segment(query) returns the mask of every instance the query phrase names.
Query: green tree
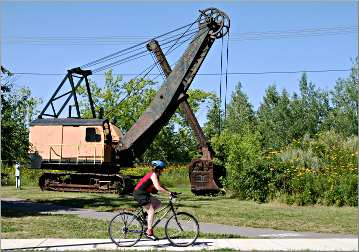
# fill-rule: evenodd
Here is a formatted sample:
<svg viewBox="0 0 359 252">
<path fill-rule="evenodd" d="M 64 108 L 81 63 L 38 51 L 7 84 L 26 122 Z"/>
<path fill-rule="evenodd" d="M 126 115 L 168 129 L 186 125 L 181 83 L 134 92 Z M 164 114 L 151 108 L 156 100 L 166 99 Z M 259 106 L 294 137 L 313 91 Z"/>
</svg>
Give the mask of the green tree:
<svg viewBox="0 0 359 252">
<path fill-rule="evenodd" d="M 262 165 L 262 155 L 259 131 L 249 131 L 245 134 L 242 135 L 237 133 L 233 133 L 226 129 L 218 136 L 213 138 L 213 142 L 214 152 L 222 154 L 224 163 L 227 173 L 224 183 L 226 188 L 233 194 L 242 199 L 252 199 L 263 202 L 267 199 L 268 193 L 268 189 L 269 173 L 267 167 Z"/>
<path fill-rule="evenodd" d="M 40 100 L 31 96 L 31 93 L 28 87 L 15 88 L 15 81 L 12 77 L 11 73 L 4 71 L 2 66 L 1 83 L 1 155 L 1 159 L 6 163 L 10 165 L 14 163 L 14 162 L 27 163 L 29 150 L 28 127 L 36 111 L 35 109 Z"/>
<path fill-rule="evenodd" d="M 248 97 L 242 90 L 241 82 L 237 84 L 232 94 L 231 100 L 227 107 L 227 115 L 225 119 L 225 128 L 229 130 L 230 132 L 235 133 L 242 135 L 246 133 L 250 130 L 253 130 L 256 124 L 254 111 L 248 99 Z"/>
<path fill-rule="evenodd" d="M 264 97 L 263 102 L 260 106 L 257 113 L 258 121 L 258 129 L 261 135 L 262 141 L 262 145 L 264 149 L 277 149 L 288 144 L 292 140 L 291 135 L 290 126 L 292 123 L 292 116 L 290 108 L 290 101 L 289 96 L 286 90 L 283 90 L 281 95 L 278 93 L 275 86 L 273 85 L 267 89 Z"/>
<path fill-rule="evenodd" d="M 258 119 L 258 127 L 261 133 L 263 140 L 263 147 L 266 149 L 278 149 L 290 143 L 295 139 L 299 139 L 308 134 L 312 136 L 321 131 L 327 129 L 326 122 L 329 112 L 329 102 L 328 93 L 316 88 L 312 82 L 308 82 L 306 74 L 303 74 L 299 83 L 300 95 L 294 93 L 292 98 L 290 98 L 288 92 L 284 89 L 280 95 L 274 85 L 268 88 L 259 109 L 257 113 Z"/>
<path fill-rule="evenodd" d="M 336 83 L 334 90 L 330 91 L 332 108 L 329 114 L 328 119 L 326 123 L 328 127 L 336 131 L 336 132 L 344 134 L 345 136 L 358 135 L 358 85 L 356 80 L 358 73 L 358 66 L 353 66 L 350 76 L 344 79 L 339 79 Z"/>
<path fill-rule="evenodd" d="M 207 116 L 207 120 L 205 124 L 204 125 L 204 131 L 208 140 L 210 140 L 215 136 L 219 135 L 221 130 L 221 127 L 223 127 L 223 111 L 220 110 L 220 102 L 219 98 L 216 94 L 212 93 L 209 97 L 209 104 L 207 108 L 208 109 Z"/>
<path fill-rule="evenodd" d="M 313 136 L 321 130 L 325 129 L 324 123 L 327 118 L 329 111 L 329 100 L 327 92 L 315 88 L 315 86 L 312 82 L 308 82 L 307 75 L 304 73 L 301 78 L 299 85 L 300 91 L 300 96 L 294 94 L 293 98 L 290 105 L 292 113 L 292 119 L 293 121 L 291 125 L 292 136 L 291 137 L 295 139 L 298 139 L 302 137 L 306 134 Z"/>
</svg>

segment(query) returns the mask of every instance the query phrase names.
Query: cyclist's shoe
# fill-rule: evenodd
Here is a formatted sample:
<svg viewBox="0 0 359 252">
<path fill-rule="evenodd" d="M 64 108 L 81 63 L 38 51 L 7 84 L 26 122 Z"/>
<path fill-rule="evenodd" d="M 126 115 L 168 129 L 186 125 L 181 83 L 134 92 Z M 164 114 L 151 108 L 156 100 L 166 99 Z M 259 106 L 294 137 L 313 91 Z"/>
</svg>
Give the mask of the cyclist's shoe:
<svg viewBox="0 0 359 252">
<path fill-rule="evenodd" d="M 147 230 L 147 232 L 145 234 L 146 237 L 154 241 L 160 240 L 154 235 L 152 228 L 151 230 Z"/>
</svg>

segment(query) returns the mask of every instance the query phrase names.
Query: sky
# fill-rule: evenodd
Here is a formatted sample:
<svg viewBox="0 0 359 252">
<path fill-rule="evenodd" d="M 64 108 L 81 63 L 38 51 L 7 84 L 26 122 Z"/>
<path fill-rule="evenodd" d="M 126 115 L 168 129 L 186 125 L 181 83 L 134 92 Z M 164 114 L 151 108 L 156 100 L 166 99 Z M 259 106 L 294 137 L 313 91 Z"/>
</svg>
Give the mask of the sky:
<svg viewBox="0 0 359 252">
<path fill-rule="evenodd" d="M 47 102 L 68 70 L 130 46 L 136 38 L 137 42 L 169 31 L 192 22 L 199 16 L 198 10 L 213 7 L 221 9 L 230 17 L 231 23 L 228 45 L 229 58 L 228 73 L 238 73 L 228 75 L 227 92 L 225 92 L 225 78 L 222 78 L 222 96 L 226 93 L 228 102 L 236 85 L 240 82 L 254 109 L 258 108 L 269 85 L 275 84 L 279 90 L 286 89 L 289 93 L 298 92 L 298 83 L 302 73 L 258 74 L 265 72 L 279 72 L 333 70 L 346 70 L 351 68 L 353 60 L 357 57 L 357 3 L 353 1 L 332 2 L 292 1 L 264 2 L 254 1 L 184 1 L 180 2 L 158 1 L 64 1 L 60 2 L 50 1 L 1 1 L 1 64 L 16 75 L 16 85 L 29 87 L 33 95 Z M 222 70 L 225 71 L 227 37 L 222 48 L 221 39 L 215 41 L 198 74 L 220 73 L 221 51 L 224 58 Z M 308 72 L 308 78 L 319 88 L 328 90 L 333 88 L 338 78 L 346 78 L 349 74 L 348 70 L 328 72 Z M 191 87 L 220 94 L 220 76 L 197 75 Z M 149 56 L 138 61 L 112 68 L 114 73 L 139 73 L 153 62 Z M 206 105 L 197 114 L 201 125 L 206 121 Z M 183 52 L 179 51 L 168 56 L 169 63 L 173 65 Z M 105 80 L 102 75 L 90 77 L 101 86 Z M 51 73 L 56 75 L 42 75 Z M 160 77 L 157 82 L 162 83 Z"/>
</svg>

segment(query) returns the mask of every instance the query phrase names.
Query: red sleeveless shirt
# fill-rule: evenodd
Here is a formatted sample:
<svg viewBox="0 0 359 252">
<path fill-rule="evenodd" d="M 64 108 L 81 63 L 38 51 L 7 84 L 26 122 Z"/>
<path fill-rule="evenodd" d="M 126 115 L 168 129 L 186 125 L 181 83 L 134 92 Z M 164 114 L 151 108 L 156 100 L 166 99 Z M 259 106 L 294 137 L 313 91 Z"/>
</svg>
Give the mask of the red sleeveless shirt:
<svg viewBox="0 0 359 252">
<path fill-rule="evenodd" d="M 150 171 L 138 182 L 134 190 L 135 191 L 140 190 L 149 193 L 157 193 L 157 190 L 155 188 L 151 179 L 151 177 L 154 172 L 152 171 Z"/>
</svg>

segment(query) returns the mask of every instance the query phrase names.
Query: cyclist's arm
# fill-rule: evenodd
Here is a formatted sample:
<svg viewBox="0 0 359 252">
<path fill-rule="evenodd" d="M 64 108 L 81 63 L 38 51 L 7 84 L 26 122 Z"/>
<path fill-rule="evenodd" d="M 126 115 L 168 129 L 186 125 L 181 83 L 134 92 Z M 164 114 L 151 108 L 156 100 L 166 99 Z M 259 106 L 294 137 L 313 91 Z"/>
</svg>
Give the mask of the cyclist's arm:
<svg viewBox="0 0 359 252">
<path fill-rule="evenodd" d="M 170 194 L 172 193 L 170 191 L 166 189 L 161 186 L 158 180 L 157 174 L 155 173 L 154 172 L 151 176 L 151 179 L 156 190 L 162 192 Z"/>
</svg>

